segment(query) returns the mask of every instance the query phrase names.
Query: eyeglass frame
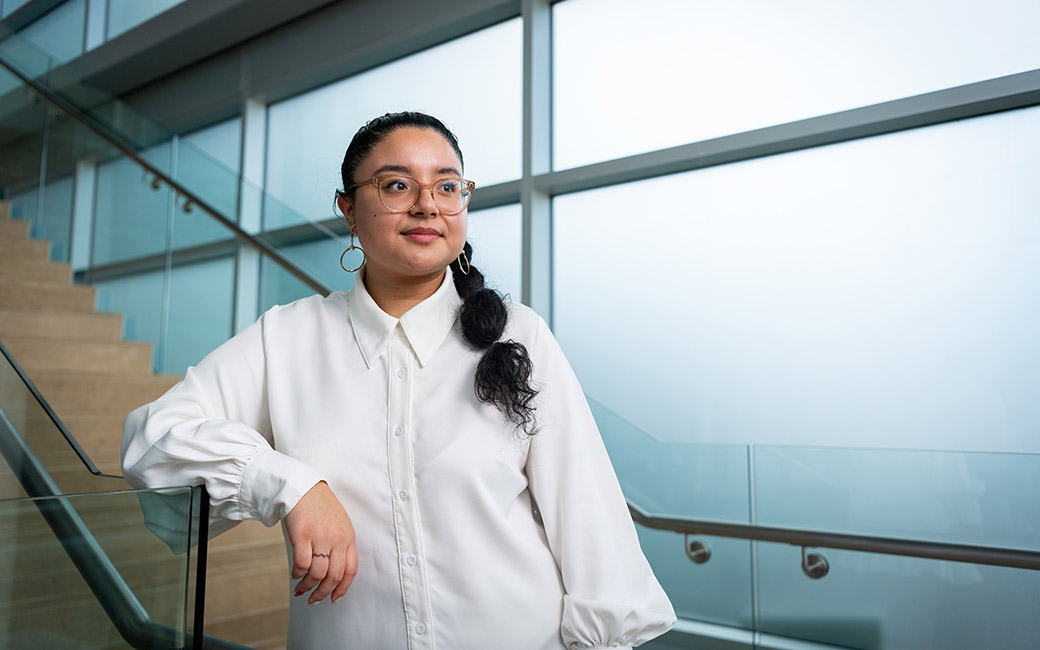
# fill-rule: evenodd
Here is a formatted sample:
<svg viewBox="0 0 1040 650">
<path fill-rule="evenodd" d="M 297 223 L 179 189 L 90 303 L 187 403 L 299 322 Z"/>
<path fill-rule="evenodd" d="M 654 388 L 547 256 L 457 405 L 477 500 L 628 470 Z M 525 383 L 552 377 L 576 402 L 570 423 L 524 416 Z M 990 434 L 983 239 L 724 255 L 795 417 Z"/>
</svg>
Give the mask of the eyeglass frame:
<svg viewBox="0 0 1040 650">
<path fill-rule="evenodd" d="M 346 199 L 351 191 L 367 185 L 374 185 L 377 190 L 377 195 L 382 205 L 388 210 L 395 213 L 405 213 L 410 211 L 419 201 L 423 190 L 430 190 L 435 205 L 440 208 L 433 190 L 435 184 L 447 179 L 460 181 L 468 191 L 469 197 L 464 205 L 459 211 L 452 213 L 441 210 L 446 216 L 455 216 L 466 210 L 475 188 L 475 182 L 460 178 L 448 176 L 442 177 L 430 184 L 423 185 L 414 177 L 403 174 L 389 174 L 391 175 L 375 176 L 365 181 L 352 185 L 344 190 L 341 194 Z M 400 178 L 413 180 L 419 189 L 412 204 L 405 209 L 399 210 L 388 207 L 383 199 L 379 184 L 384 180 L 392 178 Z"/>
</svg>

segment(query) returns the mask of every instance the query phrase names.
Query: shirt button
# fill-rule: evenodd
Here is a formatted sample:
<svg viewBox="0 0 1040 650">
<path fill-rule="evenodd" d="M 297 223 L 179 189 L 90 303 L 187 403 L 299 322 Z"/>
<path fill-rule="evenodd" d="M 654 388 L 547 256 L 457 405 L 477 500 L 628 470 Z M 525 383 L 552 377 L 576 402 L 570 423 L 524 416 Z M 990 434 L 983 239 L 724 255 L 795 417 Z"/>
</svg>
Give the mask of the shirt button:
<svg viewBox="0 0 1040 650">
<path fill-rule="evenodd" d="M 406 563 L 410 566 L 414 566 L 417 562 L 417 558 L 413 555 L 408 555 L 406 559 Z"/>
<path fill-rule="evenodd" d="M 403 427 L 399 426 L 394 430 L 395 437 L 396 436 L 400 436 L 402 435 L 404 431 Z"/>
<path fill-rule="evenodd" d="M 406 370 L 402 368 L 397 371 L 397 376 L 400 378 L 404 378 L 406 375 Z"/>
<path fill-rule="evenodd" d="M 408 498 L 408 494 L 407 490 L 401 490 L 398 494 L 401 500 L 407 500 Z"/>
<path fill-rule="evenodd" d="M 422 623 L 420 623 L 416 625 L 415 630 L 416 634 L 420 635 L 424 634 L 426 630 L 426 626 Z"/>
</svg>

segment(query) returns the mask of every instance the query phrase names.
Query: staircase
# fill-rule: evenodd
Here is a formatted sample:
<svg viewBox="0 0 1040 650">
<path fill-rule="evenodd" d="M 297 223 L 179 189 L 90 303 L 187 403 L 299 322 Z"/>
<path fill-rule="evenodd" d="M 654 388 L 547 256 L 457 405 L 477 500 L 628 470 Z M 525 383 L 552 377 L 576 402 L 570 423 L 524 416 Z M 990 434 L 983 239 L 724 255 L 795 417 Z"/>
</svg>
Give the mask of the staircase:
<svg viewBox="0 0 1040 650">
<path fill-rule="evenodd" d="M 98 468 L 105 473 L 120 474 L 119 453 L 123 418 L 134 408 L 160 396 L 181 378 L 170 375 L 156 375 L 151 372 L 152 345 L 122 341 L 122 316 L 95 312 L 95 289 L 72 285 L 70 265 L 48 261 L 49 243 L 28 239 L 28 222 L 9 218 L 9 204 L 0 200 L 0 338 Z M 284 649 L 288 617 L 288 571 L 284 542 L 279 528 L 268 529 L 255 522 L 246 522 L 210 542 L 206 597 L 206 634 L 263 650 Z M 65 492 L 86 491 L 97 488 L 96 478 L 82 466 L 66 462 L 56 478 Z M 60 440 L 53 443 L 69 458 L 67 447 Z"/>
</svg>

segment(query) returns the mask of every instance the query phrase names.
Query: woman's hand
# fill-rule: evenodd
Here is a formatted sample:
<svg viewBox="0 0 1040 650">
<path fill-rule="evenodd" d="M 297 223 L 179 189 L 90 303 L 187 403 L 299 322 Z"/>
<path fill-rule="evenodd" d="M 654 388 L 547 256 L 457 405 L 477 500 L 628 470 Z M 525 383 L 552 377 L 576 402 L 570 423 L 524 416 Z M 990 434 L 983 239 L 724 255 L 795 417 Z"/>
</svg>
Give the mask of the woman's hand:
<svg viewBox="0 0 1040 650">
<path fill-rule="evenodd" d="M 308 606 L 319 602 L 331 594 L 331 602 L 335 602 L 345 594 L 357 573 L 358 563 L 353 525 L 344 508 L 326 483 L 321 481 L 309 490 L 286 516 L 284 520 L 289 539 L 293 549 L 293 565 L 291 574 L 294 579 L 302 578 L 295 588 L 295 595 L 299 596 L 314 589 L 308 600 Z"/>
</svg>

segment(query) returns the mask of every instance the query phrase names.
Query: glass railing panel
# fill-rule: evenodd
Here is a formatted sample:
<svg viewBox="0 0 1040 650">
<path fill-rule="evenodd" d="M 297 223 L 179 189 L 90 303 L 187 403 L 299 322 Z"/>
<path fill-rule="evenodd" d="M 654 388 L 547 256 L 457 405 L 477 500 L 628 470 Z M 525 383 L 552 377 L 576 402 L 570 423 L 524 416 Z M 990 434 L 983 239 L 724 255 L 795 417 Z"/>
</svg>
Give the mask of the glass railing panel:
<svg viewBox="0 0 1040 650">
<path fill-rule="evenodd" d="M 160 373 L 183 375 L 189 366 L 195 365 L 207 354 L 232 336 L 234 303 L 235 249 L 230 248 L 222 256 L 198 262 L 178 264 L 172 267 L 169 277 L 170 289 L 164 337 L 161 343 L 162 359 L 156 367 Z"/>
<path fill-rule="evenodd" d="M 164 185 L 152 186 L 152 179 L 136 162 L 124 157 L 119 157 L 101 162 L 97 168 L 93 237 L 91 266 L 99 266 L 161 254 L 166 250 L 168 241 L 168 223 L 174 209 L 172 192 Z M 148 150 L 148 155 L 156 159 L 170 156 L 170 145 L 159 145 Z"/>
<path fill-rule="evenodd" d="M 10 422 L 19 433 L 62 492 L 69 493 L 123 489 L 127 486 L 121 478 L 92 475 L 84 455 L 78 453 L 28 387 L 6 356 L 0 354 L 0 416 Z M 23 465 L 11 466 L 12 459 L 7 459 L 0 470 L 3 474 L 2 483 L 5 491 L 0 494 L 0 498 L 25 496 L 19 477 L 29 470 Z"/>
<path fill-rule="evenodd" d="M 1027 650 L 1035 648 L 1040 629 L 1035 612 L 1040 586 L 1040 572 L 933 560 L 814 548 L 828 559 L 831 571 L 823 579 L 811 580 L 800 569 L 800 548 L 775 544 L 758 544 L 759 628 L 762 632 L 867 650 L 916 650 L 920 648 L 1000 648 L 1004 650 Z"/>
<path fill-rule="evenodd" d="M 745 524 L 749 522 L 748 477 L 748 448 L 741 445 L 712 445 L 661 441 L 630 423 L 591 397 L 589 403 L 626 497 L 647 513 L 701 519 L 722 520 Z M 686 557 L 683 535 L 637 527 L 644 552 L 680 617 L 748 629 L 752 627 L 751 570 L 751 545 L 747 541 L 704 536 L 696 538 L 708 542 L 712 552 L 711 561 L 696 565 Z"/>
<path fill-rule="evenodd" d="M 908 539 L 1040 550 L 1040 455 L 991 453 L 765 446 L 754 448 L 756 524 Z M 758 544 L 760 627 L 763 632 L 861 648 L 893 650 L 929 647 L 997 647 L 1014 650 L 1034 647 L 1040 624 L 1031 612 L 1040 593 L 1040 572 L 936 560 L 814 548 L 828 559 L 831 571 L 820 580 L 810 580 L 801 570 L 800 548 L 775 544 Z"/>
<path fill-rule="evenodd" d="M 171 643 L 165 647 L 184 647 L 185 632 L 191 629 L 194 594 L 195 553 L 185 552 L 198 539 L 191 518 L 193 495 L 189 487 L 159 490 L 0 500 L 0 647 L 15 649 L 42 648 L 130 648 L 112 617 L 130 617 L 134 611 L 143 612 L 152 623 L 165 627 Z M 142 504 L 148 510 L 161 509 L 163 515 L 143 515 Z M 162 540 L 147 526 L 162 530 Z"/>
<path fill-rule="evenodd" d="M 759 446 L 754 448 L 756 523 L 869 535 L 1040 550 L 1040 454 L 1027 454 L 803 447 Z"/>
<path fill-rule="evenodd" d="M 296 244 L 279 246 L 279 251 L 333 291 L 346 291 L 353 287 L 357 274 L 344 272 L 340 265 L 340 257 L 349 244 L 349 235 L 345 240 L 328 238 Z M 273 262 L 267 256 L 261 259 L 259 311 L 264 311 L 275 305 L 286 304 L 294 300 L 315 294 L 314 290 Z M 353 268 L 361 262 L 361 256 L 352 251 L 344 259 L 345 268 Z M 272 241 L 273 237 L 264 234 L 261 239 Z"/>
</svg>

